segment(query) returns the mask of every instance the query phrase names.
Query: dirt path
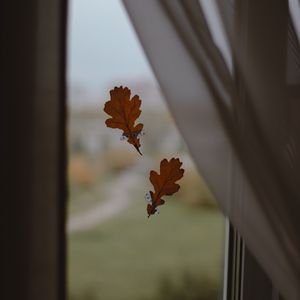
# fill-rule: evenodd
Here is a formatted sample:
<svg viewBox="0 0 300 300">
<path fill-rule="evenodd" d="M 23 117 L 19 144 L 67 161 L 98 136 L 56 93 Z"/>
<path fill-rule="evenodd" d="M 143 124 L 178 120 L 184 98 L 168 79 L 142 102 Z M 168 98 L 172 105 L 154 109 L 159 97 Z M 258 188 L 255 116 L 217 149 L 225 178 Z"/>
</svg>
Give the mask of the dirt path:
<svg viewBox="0 0 300 300">
<path fill-rule="evenodd" d="M 88 230 L 118 214 L 122 211 L 127 207 L 128 207 L 131 201 L 130 197 L 130 193 L 133 188 L 139 184 L 140 180 L 140 175 L 134 169 L 130 169 L 120 174 L 118 178 L 111 183 L 107 189 L 106 195 L 107 200 L 98 204 L 84 212 L 78 214 L 70 217 L 67 226 L 67 230 L 69 234 L 74 232 Z"/>
</svg>

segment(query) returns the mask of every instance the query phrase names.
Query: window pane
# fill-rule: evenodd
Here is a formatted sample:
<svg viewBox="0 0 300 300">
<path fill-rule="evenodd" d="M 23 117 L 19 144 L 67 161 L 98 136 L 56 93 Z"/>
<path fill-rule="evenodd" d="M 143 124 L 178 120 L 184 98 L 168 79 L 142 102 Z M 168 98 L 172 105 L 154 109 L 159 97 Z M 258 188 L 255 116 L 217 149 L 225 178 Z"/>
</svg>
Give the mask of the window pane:
<svg viewBox="0 0 300 300">
<path fill-rule="evenodd" d="M 208 300 L 221 299 L 223 267 L 224 220 L 209 190 L 193 164 L 182 138 L 179 133 L 165 104 L 161 93 L 120 1 L 72 0 L 70 4 L 69 19 L 69 62 L 68 66 L 69 98 L 69 196 L 68 219 L 68 276 L 69 300 L 103 300 L 135 299 L 139 300 L 198 299 Z M 120 85 L 127 86 L 131 89 L 132 95 L 137 94 L 142 98 L 142 113 L 139 119 L 144 125 L 146 135 L 141 139 L 143 157 L 139 155 L 132 146 L 120 140 L 121 130 L 106 128 L 105 123 L 107 116 L 103 111 L 104 103 L 109 100 L 109 90 Z M 166 204 L 161 207 L 160 214 L 147 218 L 144 196 L 152 187 L 149 181 L 149 170 L 159 170 L 159 164 L 162 158 L 179 157 L 185 170 L 184 176 L 179 182 L 181 188 L 177 194 L 165 197 Z"/>
</svg>

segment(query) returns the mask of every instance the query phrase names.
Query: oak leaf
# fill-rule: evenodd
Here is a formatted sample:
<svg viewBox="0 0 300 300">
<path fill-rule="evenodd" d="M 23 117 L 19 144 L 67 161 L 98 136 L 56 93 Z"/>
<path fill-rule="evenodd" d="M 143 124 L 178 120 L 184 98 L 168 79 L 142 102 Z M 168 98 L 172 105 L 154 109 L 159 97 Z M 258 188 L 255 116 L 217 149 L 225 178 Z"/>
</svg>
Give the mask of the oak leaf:
<svg viewBox="0 0 300 300">
<path fill-rule="evenodd" d="M 116 87 L 110 91 L 110 95 L 111 99 L 105 103 L 104 111 L 112 117 L 105 121 L 107 127 L 113 128 L 117 128 L 123 130 L 121 140 L 126 139 L 130 145 L 131 144 L 135 147 L 139 154 L 143 155 L 142 154 L 139 149 L 141 145 L 140 144 L 140 138 L 143 134 L 143 124 L 141 123 L 135 125 L 135 122 L 141 113 L 141 100 L 137 94 L 130 99 L 131 92 L 129 88 L 120 86 L 121 87 Z"/>
<path fill-rule="evenodd" d="M 158 206 L 162 205 L 166 202 L 162 198 L 163 196 L 167 196 L 171 195 L 175 193 L 179 190 L 180 186 L 175 182 L 183 177 L 184 169 L 181 168 L 182 164 L 178 158 L 173 158 L 168 161 L 167 159 L 163 159 L 160 164 L 160 174 L 152 170 L 149 177 L 150 181 L 154 188 L 154 192 L 150 191 L 145 195 L 145 199 L 148 203 L 147 207 L 148 217 L 158 212 Z"/>
</svg>

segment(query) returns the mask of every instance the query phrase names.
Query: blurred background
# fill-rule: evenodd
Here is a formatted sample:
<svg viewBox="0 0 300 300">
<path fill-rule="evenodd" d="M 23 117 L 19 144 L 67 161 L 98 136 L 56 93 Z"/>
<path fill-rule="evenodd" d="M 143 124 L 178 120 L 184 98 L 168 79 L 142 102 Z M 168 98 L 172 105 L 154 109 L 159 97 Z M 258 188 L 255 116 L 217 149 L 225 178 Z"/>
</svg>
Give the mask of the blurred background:
<svg viewBox="0 0 300 300">
<path fill-rule="evenodd" d="M 205 183 L 197 171 L 190 157 L 187 149 L 174 123 L 121 2 L 117 0 L 69 0 L 68 46 L 68 142 L 69 160 L 68 165 L 69 183 L 68 224 L 68 300 L 177 300 L 221 300 L 222 290 L 224 234 L 224 219 Z M 143 157 L 139 155 L 133 147 L 126 142 L 120 141 L 121 130 L 106 128 L 105 123 L 107 116 L 103 111 L 104 103 L 109 100 L 109 90 L 120 85 L 127 86 L 131 89 L 132 95 L 137 94 L 142 98 L 142 113 L 139 121 L 143 123 L 146 134 L 141 140 Z M 160 215 L 147 218 L 144 194 L 152 188 L 149 181 L 149 171 L 153 169 L 158 171 L 160 161 L 164 158 L 170 159 L 178 156 L 183 162 L 184 176 L 180 181 L 181 188 L 177 194 L 164 199 L 168 201 L 161 209 Z"/>
</svg>

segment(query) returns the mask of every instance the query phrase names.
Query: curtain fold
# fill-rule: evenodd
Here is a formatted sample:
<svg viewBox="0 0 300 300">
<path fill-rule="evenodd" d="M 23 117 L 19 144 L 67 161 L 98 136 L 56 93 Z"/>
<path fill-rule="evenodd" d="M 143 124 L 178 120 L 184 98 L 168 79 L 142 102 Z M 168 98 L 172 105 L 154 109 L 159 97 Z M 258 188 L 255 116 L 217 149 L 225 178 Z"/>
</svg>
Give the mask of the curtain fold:
<svg viewBox="0 0 300 300">
<path fill-rule="evenodd" d="M 183 1 L 145 1 L 123 0 L 125 6 L 177 124 L 201 173 L 207 181 L 223 211 L 242 235 L 247 245 L 273 281 L 287 299 L 300 299 L 300 127 L 299 108 L 300 92 L 299 43 L 286 1 L 231 1 L 214 1 L 215 7 L 208 1 Z M 217 9 L 226 33 L 226 37 L 232 57 L 232 65 L 228 64 L 224 53 L 216 41 L 207 20 L 207 9 Z M 206 10 L 202 9 L 206 3 Z"/>
</svg>

